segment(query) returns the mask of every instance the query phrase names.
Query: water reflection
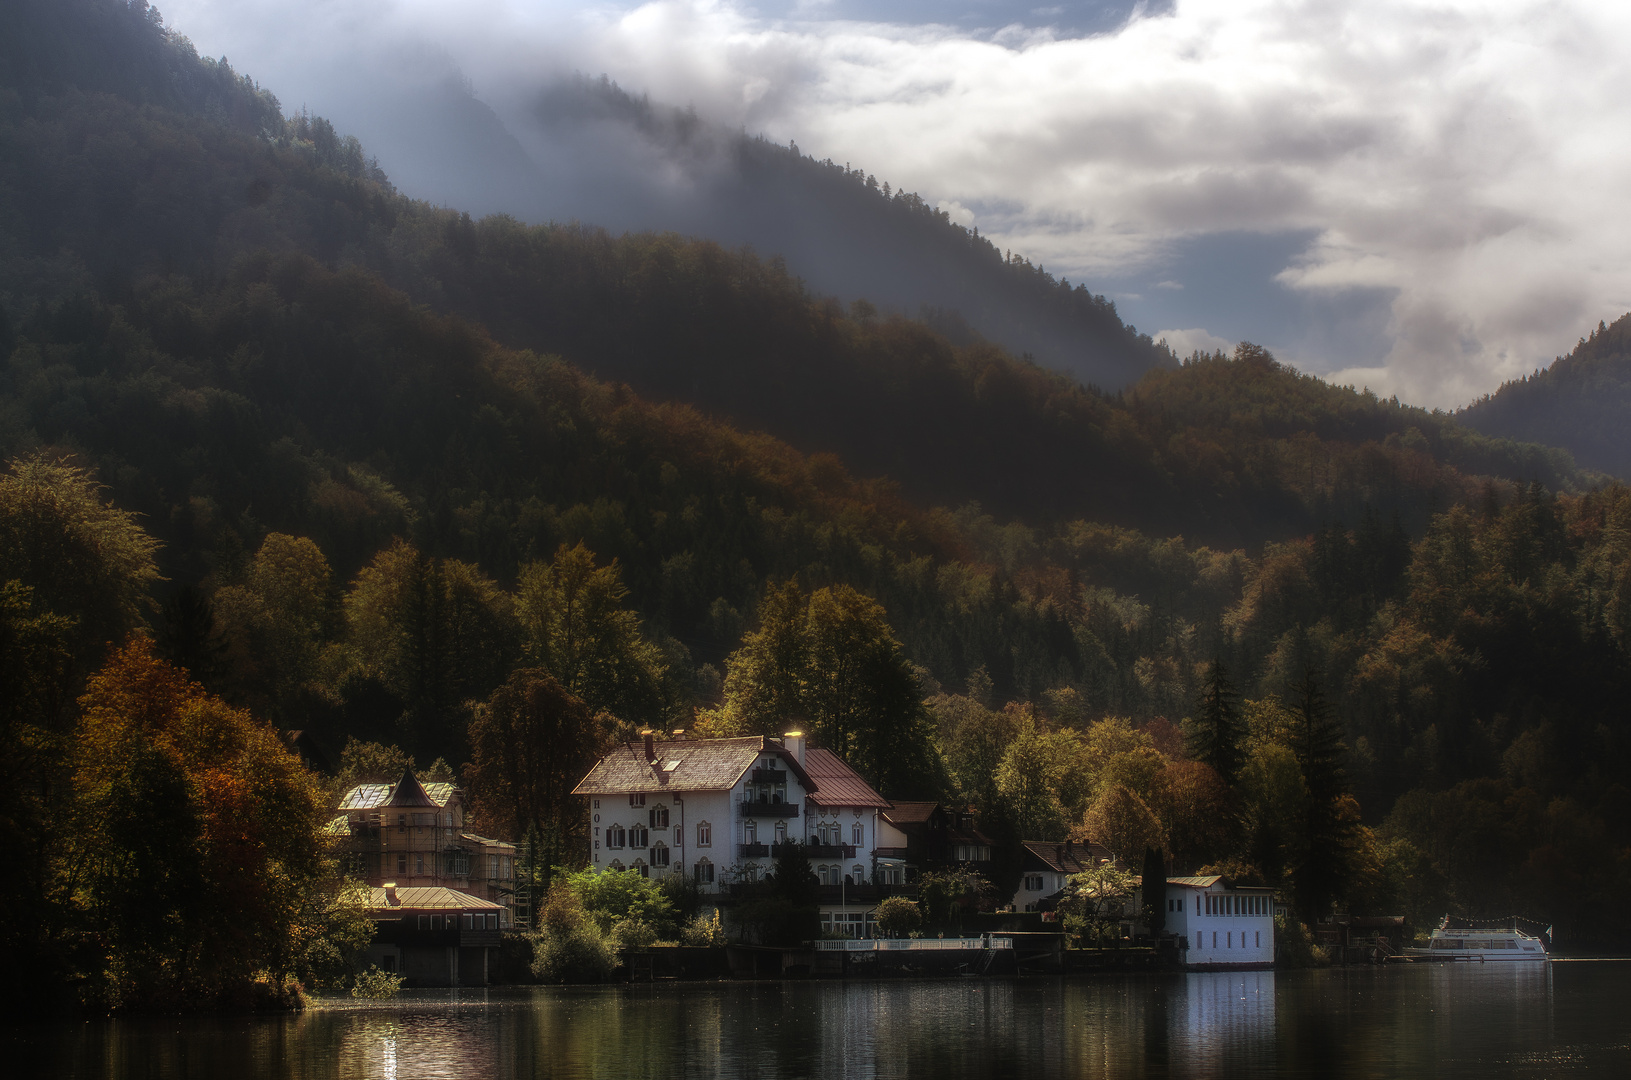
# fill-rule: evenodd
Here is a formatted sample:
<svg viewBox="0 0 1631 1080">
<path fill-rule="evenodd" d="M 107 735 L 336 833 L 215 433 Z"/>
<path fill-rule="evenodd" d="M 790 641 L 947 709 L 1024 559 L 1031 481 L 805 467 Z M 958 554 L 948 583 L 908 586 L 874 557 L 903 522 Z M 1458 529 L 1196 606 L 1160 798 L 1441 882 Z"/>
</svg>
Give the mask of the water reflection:
<svg viewBox="0 0 1631 1080">
<path fill-rule="evenodd" d="M 1126 1078 L 1217 1075 L 1362 1077 L 1430 1073 L 1443 1077 L 1546 1076 L 1564 1067 L 1618 1068 L 1631 1060 L 1631 1038 L 1618 1012 L 1626 965 L 1458 965 L 1014 981 L 740 983 L 473 992 L 421 992 L 384 1006 L 337 999 L 298 1017 L 122 1021 L 0 1031 L 0 1052 L 14 1075 L 254 1079 L 475 1077 L 511 1078 L 690 1077 L 956 1078 L 993 1076 Z"/>
</svg>

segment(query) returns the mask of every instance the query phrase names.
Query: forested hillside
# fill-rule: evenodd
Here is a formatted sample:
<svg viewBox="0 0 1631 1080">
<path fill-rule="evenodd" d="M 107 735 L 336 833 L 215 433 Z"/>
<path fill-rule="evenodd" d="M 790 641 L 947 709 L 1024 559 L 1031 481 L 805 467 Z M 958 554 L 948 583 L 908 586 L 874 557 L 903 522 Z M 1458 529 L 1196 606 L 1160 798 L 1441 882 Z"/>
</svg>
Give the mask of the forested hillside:
<svg viewBox="0 0 1631 1080">
<path fill-rule="evenodd" d="M 1 70 L 0 323 L 0 663 L 6 757 L 4 827 L 24 866 L 3 896 L 9 954 L 64 973 L 97 964 L 101 999 L 139 997 L 142 950 L 168 949 L 129 920 L 171 910 L 180 876 L 129 903 L 114 857 L 123 834 L 75 830 L 127 784 L 138 810 L 201 791 L 219 748 L 187 725 L 202 716 L 251 762 L 267 752 L 263 723 L 310 732 L 358 763 L 442 758 L 460 769 L 486 827 L 534 837 L 551 859 L 571 859 L 582 818 L 562 793 L 605 740 L 644 726 L 718 733 L 772 731 L 795 715 L 893 797 L 966 798 L 1000 839 L 1090 837 L 1135 860 L 1146 844 L 1287 890 L 1307 918 L 1331 909 L 1543 916 L 1579 942 L 1624 942 L 1596 913 L 1630 884 L 1631 492 L 1577 471 L 1566 453 L 1471 434 L 1448 417 L 1301 377 L 1250 346 L 1152 374 L 1123 396 L 1097 394 L 984 345 L 957 347 L 926 326 L 812 300 L 772 262 L 681 239 L 475 221 L 404 200 L 320 118 L 284 116 L 267 95 L 116 0 L 79 0 L 49 10 L 97 14 L 121 63 Z M 556 748 L 547 784 L 506 755 L 517 738 Z M 281 973 L 326 970 L 285 941 L 283 921 Z M 108 870 L 88 885 L 63 868 L 76 851 Z M 317 854 L 295 844 L 287 858 L 302 867 L 319 902 Z M 323 806 L 309 777 L 289 799 L 314 816 Z M 217 824 L 230 811 L 202 802 L 187 813 Z M 340 915 L 300 940 L 344 934 Z M 147 740 L 165 760 L 116 752 Z"/>
<path fill-rule="evenodd" d="M 1601 324 L 1567 356 L 1558 358 L 1548 368 L 1507 384 L 1457 414 L 1457 419 L 1468 427 L 1495 437 L 1543 443 L 1568 449 L 1581 465 L 1623 478 L 1631 477 L 1631 406 L 1631 314 L 1610 325 Z"/>
</svg>

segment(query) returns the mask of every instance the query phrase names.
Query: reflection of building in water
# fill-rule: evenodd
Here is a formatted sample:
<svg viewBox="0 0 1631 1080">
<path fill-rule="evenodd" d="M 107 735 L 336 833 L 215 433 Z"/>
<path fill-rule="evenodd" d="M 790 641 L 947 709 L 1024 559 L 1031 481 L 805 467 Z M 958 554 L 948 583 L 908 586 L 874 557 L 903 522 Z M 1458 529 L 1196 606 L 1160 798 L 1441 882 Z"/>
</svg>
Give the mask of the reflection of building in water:
<svg viewBox="0 0 1631 1080">
<path fill-rule="evenodd" d="M 1243 1060 L 1273 1054 L 1276 1032 L 1275 972 L 1265 971 L 1191 972 L 1174 990 L 1174 1001 L 1169 1008 L 1172 1057 L 1197 1075 L 1223 1075 L 1238 1072 Z"/>
<path fill-rule="evenodd" d="M 435 1006 L 461 1000 L 456 991 L 447 998 L 425 1001 L 426 1009 L 406 1013 L 393 1008 L 369 1008 L 335 1011 L 324 1017 L 325 1022 L 345 1025 L 332 1054 L 333 1071 L 324 1075 L 377 1078 L 381 1080 L 426 1080 L 469 1076 L 490 1077 L 505 1075 L 499 1063 L 513 1046 L 513 1038 L 505 1036 L 495 1015 L 480 1009 L 462 1009 Z M 465 993 L 462 1000 L 482 1002 L 482 996 Z"/>
</svg>

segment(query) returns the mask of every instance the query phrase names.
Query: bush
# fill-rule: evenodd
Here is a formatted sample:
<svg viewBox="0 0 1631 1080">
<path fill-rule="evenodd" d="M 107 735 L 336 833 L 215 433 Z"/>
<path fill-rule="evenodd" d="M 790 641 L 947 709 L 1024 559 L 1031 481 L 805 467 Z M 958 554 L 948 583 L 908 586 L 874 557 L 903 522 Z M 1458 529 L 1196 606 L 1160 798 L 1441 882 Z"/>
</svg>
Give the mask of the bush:
<svg viewBox="0 0 1631 1080">
<path fill-rule="evenodd" d="M 380 970 L 377 966 L 371 966 L 368 970 L 357 975 L 351 991 L 353 997 L 366 999 L 383 1000 L 395 997 L 399 991 L 404 980 L 404 976 Z"/>
<path fill-rule="evenodd" d="M 534 977 L 543 982 L 603 982 L 617 967 L 617 956 L 613 942 L 604 935 L 593 922 L 586 921 L 578 926 L 569 929 L 548 931 L 537 936 L 534 942 L 532 970 Z"/>
<path fill-rule="evenodd" d="M 1329 966 L 1330 958 L 1326 950 L 1314 943 L 1311 932 L 1305 924 L 1288 918 L 1282 914 L 1275 914 L 1276 953 L 1275 961 L 1277 966 L 1287 968 L 1308 968 Z"/>
<path fill-rule="evenodd" d="M 615 948 L 648 948 L 661 942 L 658 930 L 650 923 L 638 918 L 625 918 L 614 923 L 609 936 Z"/>
<path fill-rule="evenodd" d="M 716 907 L 710 914 L 699 913 L 686 924 L 681 933 L 682 944 L 695 947 L 723 947 L 729 942 L 721 922 L 720 912 Z"/>
<path fill-rule="evenodd" d="M 923 920 L 922 912 L 915 902 L 897 896 L 887 898 L 881 902 L 877 910 L 876 919 L 877 928 L 889 937 L 899 937 L 908 935 L 921 927 Z"/>
</svg>

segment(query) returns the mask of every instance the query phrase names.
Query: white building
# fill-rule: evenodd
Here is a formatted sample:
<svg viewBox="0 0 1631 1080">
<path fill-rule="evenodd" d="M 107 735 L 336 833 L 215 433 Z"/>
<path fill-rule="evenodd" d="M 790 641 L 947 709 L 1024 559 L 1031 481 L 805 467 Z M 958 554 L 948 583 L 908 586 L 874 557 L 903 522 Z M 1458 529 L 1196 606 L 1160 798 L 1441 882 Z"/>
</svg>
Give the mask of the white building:
<svg viewBox="0 0 1631 1080">
<path fill-rule="evenodd" d="M 1274 958 L 1274 902 L 1272 889 L 1238 886 L 1220 875 L 1167 878 L 1166 887 L 1165 931 L 1178 936 L 1185 946 L 1184 966 L 1194 968 L 1256 968 L 1272 966 Z"/>
<path fill-rule="evenodd" d="M 644 874 L 685 874 L 707 893 L 724 892 L 729 885 L 761 879 L 771 868 L 777 844 L 805 843 L 808 860 L 821 885 L 822 924 L 863 937 L 886 881 L 903 879 L 903 861 L 877 852 L 881 812 L 890 805 L 835 754 L 807 747 L 804 735 L 794 732 L 781 737 L 657 740 L 653 735 L 615 748 L 602 758 L 572 792 L 588 799 L 589 867 L 596 869 L 635 869 Z"/>
<path fill-rule="evenodd" d="M 1024 852 L 1019 885 L 1011 901 L 1014 911 L 1051 910 L 1072 876 L 1111 860 L 1112 854 L 1100 845 L 1089 842 L 1068 841 L 1061 843 L 1038 841 L 1023 841 Z"/>
</svg>

